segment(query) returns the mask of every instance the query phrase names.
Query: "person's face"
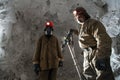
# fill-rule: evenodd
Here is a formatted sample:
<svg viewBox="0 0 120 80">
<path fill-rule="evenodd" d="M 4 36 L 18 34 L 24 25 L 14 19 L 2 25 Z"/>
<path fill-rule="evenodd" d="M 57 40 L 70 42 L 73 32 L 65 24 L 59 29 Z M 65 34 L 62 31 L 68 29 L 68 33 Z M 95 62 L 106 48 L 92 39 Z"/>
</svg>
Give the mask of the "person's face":
<svg viewBox="0 0 120 80">
<path fill-rule="evenodd" d="M 85 15 L 84 17 L 83 13 L 78 13 L 80 14 L 75 13 L 73 14 L 76 21 L 80 24 L 80 23 L 84 23 L 85 19 Z"/>
<path fill-rule="evenodd" d="M 49 35 L 53 35 L 52 34 L 53 29 L 51 27 L 47 27 L 45 30 L 45 34 L 49 36 Z"/>
</svg>

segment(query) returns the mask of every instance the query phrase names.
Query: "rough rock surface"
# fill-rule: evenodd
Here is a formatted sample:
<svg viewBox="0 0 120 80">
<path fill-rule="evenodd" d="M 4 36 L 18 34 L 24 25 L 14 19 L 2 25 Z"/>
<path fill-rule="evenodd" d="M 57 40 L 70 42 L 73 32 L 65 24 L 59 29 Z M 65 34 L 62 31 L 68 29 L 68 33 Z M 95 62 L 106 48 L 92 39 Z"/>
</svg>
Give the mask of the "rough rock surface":
<svg viewBox="0 0 120 80">
<path fill-rule="evenodd" d="M 61 44 L 62 38 L 66 32 L 67 31 L 71 28 L 76 28 L 77 24 L 74 20 L 72 13 L 73 9 L 78 6 L 82 6 L 86 8 L 88 12 L 93 18 L 98 19 L 105 25 L 107 31 L 111 37 L 113 41 L 112 51 L 111 60 L 111 64 L 116 80 L 120 80 L 120 64 L 119 66 L 120 60 L 120 14 L 120 7 L 119 5 L 120 1 L 118 0 L 75 0 L 77 1 L 71 0 L 0 0 L 0 80 L 37 80 L 38 77 L 34 74 L 33 70 L 32 61 L 32 56 L 34 52 L 36 39 L 43 33 L 44 25 L 45 21 L 50 19 L 51 20 L 55 23 L 55 35 L 58 36 L 60 42 Z M 58 69 L 58 80 L 78 80 L 78 76 L 70 54 L 68 48 L 66 47 L 64 52 L 63 54 L 65 59 L 64 63 L 64 67 Z M 75 49 L 78 61 L 79 60 L 80 67 L 82 68 L 83 57 L 80 55 L 81 51 L 77 43 L 77 37 L 75 37 Z"/>
</svg>

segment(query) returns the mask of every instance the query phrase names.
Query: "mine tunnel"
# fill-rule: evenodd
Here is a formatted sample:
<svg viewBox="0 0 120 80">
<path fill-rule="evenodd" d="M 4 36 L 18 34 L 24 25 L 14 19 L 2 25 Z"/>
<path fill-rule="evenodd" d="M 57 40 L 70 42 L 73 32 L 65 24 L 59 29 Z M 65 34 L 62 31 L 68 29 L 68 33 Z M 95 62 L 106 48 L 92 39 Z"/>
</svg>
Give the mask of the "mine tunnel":
<svg viewBox="0 0 120 80">
<path fill-rule="evenodd" d="M 54 22 L 54 33 L 57 37 L 61 47 L 63 38 L 66 34 L 71 28 L 77 28 L 78 24 L 74 19 L 72 12 L 75 8 L 81 6 L 85 8 L 90 16 L 95 19 L 100 21 L 105 26 L 106 30 L 106 31 L 112 40 L 112 46 L 111 48 L 112 50 L 110 58 L 110 63 L 114 74 L 115 80 L 120 80 L 120 28 L 120 0 L 0 0 L 0 80 L 38 80 L 38 76 L 34 73 L 32 61 L 33 54 L 35 50 L 35 43 L 38 37 L 39 37 L 43 34 L 45 26 L 45 21 L 50 20 Z M 68 47 L 66 46 L 64 51 L 62 54 L 64 57 L 64 65 L 58 69 L 57 79 L 60 80 L 79 80 L 79 77 L 77 72 Z M 78 66 L 79 64 L 82 71 L 83 65 L 83 56 L 79 53 L 82 53 L 82 49 L 78 46 L 77 36 L 74 37 L 74 42 L 75 52 L 77 57 L 75 58 L 79 61 Z"/>
</svg>

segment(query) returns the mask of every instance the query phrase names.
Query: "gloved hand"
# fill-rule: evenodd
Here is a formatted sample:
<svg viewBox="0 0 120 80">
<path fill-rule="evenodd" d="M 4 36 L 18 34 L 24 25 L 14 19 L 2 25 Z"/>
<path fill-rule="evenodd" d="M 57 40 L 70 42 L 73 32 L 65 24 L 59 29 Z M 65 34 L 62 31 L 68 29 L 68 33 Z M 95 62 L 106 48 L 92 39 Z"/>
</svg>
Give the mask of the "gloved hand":
<svg viewBox="0 0 120 80">
<path fill-rule="evenodd" d="M 63 67 L 63 61 L 60 60 L 59 63 L 58 67 L 59 65 L 59 67 Z"/>
<path fill-rule="evenodd" d="M 70 29 L 70 32 L 73 33 L 74 31 L 74 29 Z"/>
<path fill-rule="evenodd" d="M 40 68 L 39 64 L 34 64 L 34 71 L 36 74 L 37 76 L 39 74 Z"/>
<path fill-rule="evenodd" d="M 107 68 L 107 66 L 105 60 L 106 59 L 100 59 L 96 60 L 96 61 L 95 65 L 96 63 L 95 67 L 99 70 L 104 70 L 104 72 Z"/>
</svg>

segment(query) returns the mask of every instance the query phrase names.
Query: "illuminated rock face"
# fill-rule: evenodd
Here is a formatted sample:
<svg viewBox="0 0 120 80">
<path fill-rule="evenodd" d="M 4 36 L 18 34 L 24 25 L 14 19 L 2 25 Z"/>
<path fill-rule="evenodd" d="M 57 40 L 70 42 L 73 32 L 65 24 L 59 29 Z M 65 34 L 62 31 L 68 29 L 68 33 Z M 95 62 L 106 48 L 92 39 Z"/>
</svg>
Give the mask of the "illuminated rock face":
<svg viewBox="0 0 120 80">
<path fill-rule="evenodd" d="M 59 39 L 61 43 L 62 38 L 65 34 L 70 28 L 78 28 L 74 26 L 78 26 L 73 17 L 72 12 L 73 9 L 78 6 L 82 6 L 86 8 L 88 12 L 92 17 L 100 20 L 105 26 L 108 33 L 111 37 L 113 41 L 112 54 L 111 59 L 111 63 L 114 73 L 116 77 L 116 80 L 120 80 L 119 76 L 120 74 L 119 72 L 120 68 L 119 64 L 120 62 L 120 54 L 119 56 L 120 50 L 119 51 L 120 45 L 120 10 L 119 12 L 120 7 L 119 5 L 120 1 L 119 0 L 113 1 L 115 0 L 75 0 L 77 1 L 71 0 L 21 0 L 0 0 L 0 80 L 12 80 L 10 79 L 19 80 L 34 80 L 37 78 L 33 71 L 32 62 L 32 56 L 34 52 L 35 46 L 35 42 L 38 36 L 40 36 L 43 32 L 44 28 L 44 24 L 46 20 L 51 20 L 53 21 L 55 25 L 54 30 L 55 28 L 55 34 Z M 58 74 L 58 78 L 62 80 L 69 80 L 77 80 L 78 78 L 75 68 L 67 47 L 64 53 L 63 54 L 65 59 L 64 63 L 64 67 L 59 69 Z M 77 57 L 80 62 L 80 66 L 82 67 L 82 64 L 83 58 L 79 53 L 81 52 L 79 47 L 77 43 L 77 39 L 75 39 L 75 47 Z"/>
</svg>

